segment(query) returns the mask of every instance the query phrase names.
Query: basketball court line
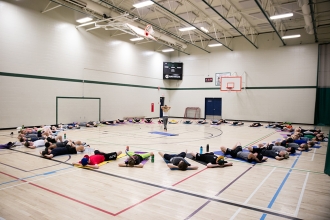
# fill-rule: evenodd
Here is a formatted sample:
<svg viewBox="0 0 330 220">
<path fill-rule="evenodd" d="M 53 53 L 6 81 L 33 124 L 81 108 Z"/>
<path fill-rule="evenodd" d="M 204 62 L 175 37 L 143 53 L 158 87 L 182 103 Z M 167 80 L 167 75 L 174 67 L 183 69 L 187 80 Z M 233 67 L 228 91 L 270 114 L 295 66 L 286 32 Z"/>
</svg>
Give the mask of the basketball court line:
<svg viewBox="0 0 330 220">
<path fill-rule="evenodd" d="M 247 204 L 254 195 L 264 183 L 270 176 L 275 170 L 276 168 L 275 166 L 270 173 L 269 171 L 269 173 L 262 181 L 257 187 L 250 195 L 245 201 L 243 204 Z M 230 219 L 230 220 L 234 220 L 237 215 L 242 209 L 243 208 L 239 208 L 232 216 Z"/>
<path fill-rule="evenodd" d="M 284 178 L 282 182 L 275 193 L 272 199 L 267 207 L 267 208 L 271 208 L 275 202 L 278 196 L 286 182 L 289 177 L 291 173 L 292 169 L 291 169 L 290 169 L 287 174 Z M 294 167 L 296 164 L 300 156 L 301 155 L 298 155 L 293 164 L 291 167 L 291 168 L 295 168 Z M 261 217 L 260 219 L 263 220 L 265 219 L 267 214 L 264 213 Z"/>
<path fill-rule="evenodd" d="M 271 211 L 271 210 L 259 207 L 255 207 L 241 204 L 216 198 L 199 195 L 197 194 L 174 189 L 171 187 L 166 187 L 133 179 L 127 177 L 123 177 L 118 175 L 102 172 L 104 171 L 90 170 L 86 171 L 91 171 L 103 173 L 112 176 L 144 184 L 152 186 L 163 189 L 159 192 L 158 192 L 131 206 L 124 209 L 124 210 L 114 213 L 108 211 L 86 203 L 70 197 L 54 191 L 38 185 L 28 181 L 22 180 L 23 182 L 34 186 L 52 193 L 68 199 L 97 210 L 113 216 L 116 216 L 131 208 L 135 207 L 137 205 L 154 197 L 167 190 L 183 194 L 208 200 L 225 204 L 235 206 L 259 212 L 261 212 L 289 219 L 300 220 L 301 219 L 277 212 Z M 13 178 L 18 179 L 18 178 L 0 171 L 2 173 Z M 199 173 L 207 169 L 206 168 L 198 172 Z M 177 185 L 179 183 L 176 183 L 171 186 Z M 191 176 L 197 175 L 196 173 Z M 6 187 L 9 188 L 11 187 Z"/>
<path fill-rule="evenodd" d="M 0 164 L 16 169 L 24 172 L 29 172 L 42 169 L 55 166 L 60 165 L 60 163 L 58 163 L 56 164 L 43 167 L 31 170 L 26 170 L 16 167 L 0 162 Z M 67 155 L 70 157 L 65 161 L 64 162 L 70 161 L 69 160 L 71 159 L 71 155 Z"/>
<path fill-rule="evenodd" d="M 254 165 L 253 165 L 250 167 L 245 171 L 237 177 L 226 186 L 220 191 L 214 196 L 218 196 L 233 184 L 239 179 L 246 173 L 254 167 Z M 209 203 L 212 201 L 209 200 L 206 202 L 196 210 L 187 217 L 184 219 L 186 220 L 191 218 L 192 217 L 201 210 Z"/>
</svg>

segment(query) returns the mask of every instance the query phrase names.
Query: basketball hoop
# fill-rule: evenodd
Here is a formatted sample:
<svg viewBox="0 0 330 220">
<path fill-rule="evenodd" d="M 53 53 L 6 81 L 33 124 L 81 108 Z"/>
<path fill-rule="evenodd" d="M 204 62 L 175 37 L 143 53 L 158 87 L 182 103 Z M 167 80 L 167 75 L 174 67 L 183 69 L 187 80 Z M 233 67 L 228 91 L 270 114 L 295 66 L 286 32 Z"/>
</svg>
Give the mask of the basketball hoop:
<svg viewBox="0 0 330 220">
<path fill-rule="evenodd" d="M 148 24 L 145 29 L 145 36 L 147 37 L 151 37 L 149 36 L 154 34 L 154 31 L 151 25 L 149 24 Z"/>
</svg>

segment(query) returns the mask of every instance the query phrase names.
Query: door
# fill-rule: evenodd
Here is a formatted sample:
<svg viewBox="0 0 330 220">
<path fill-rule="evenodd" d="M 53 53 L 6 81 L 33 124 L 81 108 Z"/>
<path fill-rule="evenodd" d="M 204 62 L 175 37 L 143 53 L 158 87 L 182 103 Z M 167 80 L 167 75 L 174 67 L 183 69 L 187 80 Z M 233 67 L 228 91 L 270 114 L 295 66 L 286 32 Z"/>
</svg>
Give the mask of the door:
<svg viewBox="0 0 330 220">
<path fill-rule="evenodd" d="M 160 97 L 160 118 L 164 117 L 163 116 L 163 112 L 161 108 L 161 106 L 164 106 L 165 98 L 166 97 Z"/>
<path fill-rule="evenodd" d="M 215 118 L 219 119 L 221 115 L 222 111 L 221 112 L 222 106 L 222 98 L 205 98 L 205 117 L 203 118 L 210 118 L 214 119 Z"/>
</svg>

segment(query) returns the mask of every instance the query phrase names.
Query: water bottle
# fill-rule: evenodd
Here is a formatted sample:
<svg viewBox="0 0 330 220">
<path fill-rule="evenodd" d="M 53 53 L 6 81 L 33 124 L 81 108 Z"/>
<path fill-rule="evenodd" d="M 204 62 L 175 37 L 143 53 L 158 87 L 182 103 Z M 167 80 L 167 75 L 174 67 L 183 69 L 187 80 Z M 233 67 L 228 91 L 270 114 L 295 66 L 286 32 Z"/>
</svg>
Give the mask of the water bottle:
<svg viewBox="0 0 330 220">
<path fill-rule="evenodd" d="M 206 152 L 209 152 L 209 144 L 207 144 L 206 147 Z"/>
<path fill-rule="evenodd" d="M 151 162 L 154 163 L 154 155 L 152 155 L 151 158 Z"/>
<path fill-rule="evenodd" d="M 201 145 L 200 150 L 200 154 L 203 154 L 203 147 Z"/>
<path fill-rule="evenodd" d="M 66 141 L 66 133 L 64 133 L 64 138 Z"/>
<path fill-rule="evenodd" d="M 23 124 L 21 128 L 24 129 L 24 125 Z"/>
</svg>

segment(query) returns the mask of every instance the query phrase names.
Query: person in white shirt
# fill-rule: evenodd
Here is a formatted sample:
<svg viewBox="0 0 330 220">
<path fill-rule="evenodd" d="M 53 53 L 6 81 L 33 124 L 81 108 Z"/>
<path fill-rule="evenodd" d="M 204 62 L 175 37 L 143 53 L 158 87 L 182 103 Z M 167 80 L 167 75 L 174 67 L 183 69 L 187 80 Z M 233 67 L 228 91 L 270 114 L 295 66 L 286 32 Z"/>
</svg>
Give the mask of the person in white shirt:
<svg viewBox="0 0 330 220">
<path fill-rule="evenodd" d="M 166 105 L 165 106 L 161 106 L 161 108 L 163 112 L 163 117 L 164 131 L 167 131 L 168 115 L 168 111 L 172 108 Z"/>
</svg>

